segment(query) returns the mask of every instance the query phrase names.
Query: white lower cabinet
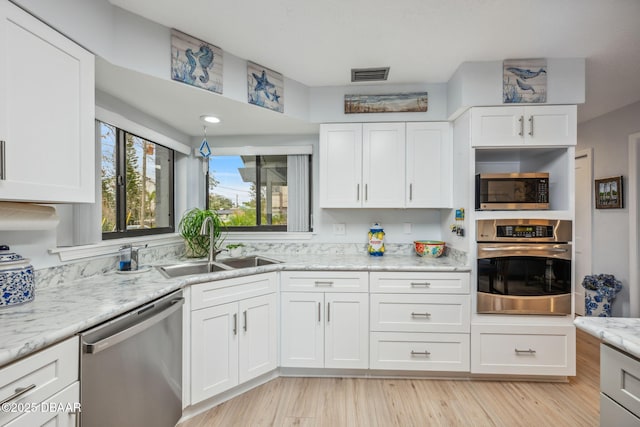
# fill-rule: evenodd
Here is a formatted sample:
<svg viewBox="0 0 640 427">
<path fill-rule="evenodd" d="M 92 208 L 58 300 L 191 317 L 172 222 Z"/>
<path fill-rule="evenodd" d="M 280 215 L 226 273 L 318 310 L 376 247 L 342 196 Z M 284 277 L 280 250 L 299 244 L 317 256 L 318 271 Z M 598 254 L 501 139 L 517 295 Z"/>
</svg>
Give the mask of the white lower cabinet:
<svg viewBox="0 0 640 427">
<path fill-rule="evenodd" d="M 11 427 L 37 427 L 35 426 L 77 427 L 80 414 L 80 389 L 79 382 L 77 381 L 40 404 L 38 411 L 30 412 L 20 416 L 4 426 Z"/>
<path fill-rule="evenodd" d="M 575 360 L 576 354 L 575 329 L 574 325 L 505 325 L 483 324 L 481 325 L 472 325 L 471 342 L 473 353 L 471 361 L 471 372 L 486 374 L 539 375 L 560 376 L 575 376 Z"/>
<path fill-rule="evenodd" d="M 277 368 L 277 321 L 276 272 L 259 275 L 195 285 L 192 294 L 192 308 L 201 306 L 195 300 L 195 295 L 207 295 L 217 302 L 233 301 L 195 310 L 191 311 L 191 404 L 195 404 L 240 384 Z M 265 292 L 269 293 L 256 296 L 250 295 Z"/>
<path fill-rule="evenodd" d="M 368 295 L 364 293 L 327 293 L 283 292 L 281 296 L 281 328 L 282 332 L 281 355 L 281 367 L 368 369 Z"/>
<path fill-rule="evenodd" d="M 606 344 L 600 344 L 600 384 L 601 398 L 600 425 L 631 426 L 640 426 L 640 360 L 632 356 Z"/>
<path fill-rule="evenodd" d="M 451 371 L 470 371 L 470 302 L 468 273 L 412 272 L 376 272 L 370 274 L 371 287 L 370 302 L 370 365 L 371 369 L 396 370 Z"/>
<path fill-rule="evenodd" d="M 63 411 L 56 413 L 47 413 L 48 411 L 36 411 L 29 413 L 22 413 L 19 408 L 29 405 L 48 402 L 69 403 L 79 403 L 79 391 L 78 387 L 79 373 L 79 342 L 78 337 L 72 337 L 0 369 L 0 401 L 5 402 L 9 410 L 0 410 L 0 425 L 4 425 L 13 420 L 9 425 L 24 426 L 39 426 L 45 424 L 50 420 L 55 419 L 63 424 L 53 425 L 71 425 L 64 422 L 75 422 L 75 415 L 70 415 Z"/>
<path fill-rule="evenodd" d="M 336 368 L 367 369 L 369 365 L 369 313 L 368 274 L 364 272 L 287 272 L 281 273 L 281 366 L 286 367 L 311 368 Z M 332 292 L 321 292 L 326 289 Z"/>
</svg>

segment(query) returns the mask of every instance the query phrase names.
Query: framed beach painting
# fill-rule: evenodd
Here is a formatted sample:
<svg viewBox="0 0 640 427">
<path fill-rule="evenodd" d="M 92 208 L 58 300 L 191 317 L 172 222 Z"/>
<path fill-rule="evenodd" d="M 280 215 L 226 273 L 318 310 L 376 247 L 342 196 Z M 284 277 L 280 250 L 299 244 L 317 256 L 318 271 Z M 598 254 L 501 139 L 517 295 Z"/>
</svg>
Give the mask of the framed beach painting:
<svg viewBox="0 0 640 427">
<path fill-rule="evenodd" d="M 428 108 L 428 96 L 427 92 L 413 92 L 409 93 L 405 93 L 378 95 L 344 95 L 344 114 L 365 113 L 411 112 L 426 112 Z"/>
<path fill-rule="evenodd" d="M 503 62 L 503 103 L 545 103 L 547 99 L 547 66 L 546 59 L 508 59 Z"/>
<path fill-rule="evenodd" d="M 595 181 L 595 197 L 596 209 L 606 209 L 623 208 L 622 176 L 618 176 L 609 178 L 597 179 Z"/>
<path fill-rule="evenodd" d="M 223 93 L 223 51 L 218 47 L 183 33 L 172 28 L 171 33 L 171 79 L 221 94 Z"/>
<path fill-rule="evenodd" d="M 284 83 L 282 74 L 248 61 L 247 66 L 248 92 L 248 101 L 249 103 L 283 113 L 284 109 Z"/>
</svg>

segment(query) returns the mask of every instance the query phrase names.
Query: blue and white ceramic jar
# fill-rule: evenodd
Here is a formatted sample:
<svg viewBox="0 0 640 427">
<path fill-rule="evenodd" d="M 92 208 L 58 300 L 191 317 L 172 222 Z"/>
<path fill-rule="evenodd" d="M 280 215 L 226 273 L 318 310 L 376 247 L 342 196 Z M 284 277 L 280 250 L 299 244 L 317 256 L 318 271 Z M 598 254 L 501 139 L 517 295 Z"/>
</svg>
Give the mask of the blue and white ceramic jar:
<svg viewBox="0 0 640 427">
<path fill-rule="evenodd" d="M 33 300 L 35 295 L 35 287 L 34 270 L 28 259 L 26 259 L 14 252 L 10 251 L 9 247 L 5 245 L 0 245 L 0 308 L 25 303 Z"/>
</svg>

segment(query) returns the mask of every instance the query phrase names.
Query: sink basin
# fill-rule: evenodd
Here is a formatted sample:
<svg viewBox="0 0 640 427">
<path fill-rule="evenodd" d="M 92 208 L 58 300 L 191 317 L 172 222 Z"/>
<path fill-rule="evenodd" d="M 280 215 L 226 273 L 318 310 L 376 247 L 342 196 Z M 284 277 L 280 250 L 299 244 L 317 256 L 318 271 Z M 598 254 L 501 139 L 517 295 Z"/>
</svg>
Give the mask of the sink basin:
<svg viewBox="0 0 640 427">
<path fill-rule="evenodd" d="M 229 258 L 219 260 L 218 263 L 235 269 L 242 268 L 246 268 L 262 266 L 281 263 L 282 261 L 272 259 L 260 256 L 247 256 L 243 257 Z"/>
<path fill-rule="evenodd" d="M 165 277 L 170 278 L 198 274 L 205 274 L 211 272 L 223 271 L 233 269 L 230 267 L 216 263 L 212 264 L 212 270 L 209 272 L 208 266 L 208 262 L 204 261 L 205 262 L 197 262 L 185 263 L 161 266 L 157 266 L 157 268 Z"/>
</svg>

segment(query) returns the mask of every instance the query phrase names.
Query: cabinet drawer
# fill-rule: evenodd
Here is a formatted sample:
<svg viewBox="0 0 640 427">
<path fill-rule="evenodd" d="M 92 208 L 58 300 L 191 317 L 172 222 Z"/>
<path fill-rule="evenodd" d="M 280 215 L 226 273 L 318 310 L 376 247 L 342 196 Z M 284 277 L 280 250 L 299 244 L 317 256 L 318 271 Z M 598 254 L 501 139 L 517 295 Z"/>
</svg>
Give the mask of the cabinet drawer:
<svg viewBox="0 0 640 427">
<path fill-rule="evenodd" d="M 470 361 L 470 346 L 468 334 L 410 333 L 372 332 L 370 336 L 370 369 L 399 370 L 444 371 L 469 371 Z"/>
<path fill-rule="evenodd" d="M 600 426 L 615 426 L 636 427 L 640 427 L 640 419 L 603 393 L 600 393 Z"/>
<path fill-rule="evenodd" d="M 0 402 L 19 393 L 21 389 L 26 388 L 30 390 L 9 401 L 9 403 L 37 403 L 42 402 L 67 386 L 78 380 L 79 362 L 79 342 L 76 336 L 5 367 L 0 370 L 0 377 L 3 381 L 0 385 Z M 17 417 L 21 413 L 0 411 L 0 425 L 3 425 L 10 420 Z"/>
<path fill-rule="evenodd" d="M 367 292 L 369 288 L 368 282 L 369 278 L 367 272 L 353 271 L 311 272 L 296 272 L 286 271 L 281 273 L 281 290 L 299 292 L 303 291 L 340 292 Z"/>
<path fill-rule="evenodd" d="M 605 344 L 601 344 L 600 349 L 600 364 L 601 392 L 605 394 L 632 413 L 640 418 L 640 360 L 639 360 Z"/>
<path fill-rule="evenodd" d="M 71 427 L 79 425 L 76 417 L 80 417 L 80 392 L 79 381 L 74 383 L 45 401 L 42 406 L 42 410 L 23 414 L 6 425 L 6 427 L 23 427 L 46 426 Z"/>
<path fill-rule="evenodd" d="M 243 299 L 275 292 L 277 291 L 276 273 L 274 272 L 221 280 L 194 285 L 191 288 L 191 304 L 192 310 L 196 310 L 204 308 L 236 301 Z"/>
<path fill-rule="evenodd" d="M 372 293 L 426 293 L 469 294 L 469 273 L 445 272 L 376 272 L 370 274 L 370 284 Z"/>
<path fill-rule="evenodd" d="M 468 333 L 470 329 L 470 295 L 437 295 L 385 294 L 371 294 L 371 313 L 370 322 L 372 331 L 423 332 L 457 332 Z"/>
<path fill-rule="evenodd" d="M 478 325 L 472 325 L 472 334 L 471 338 L 474 351 L 471 368 L 471 373 L 481 373 L 527 375 L 575 375 L 575 326 L 564 326 Z"/>
</svg>

